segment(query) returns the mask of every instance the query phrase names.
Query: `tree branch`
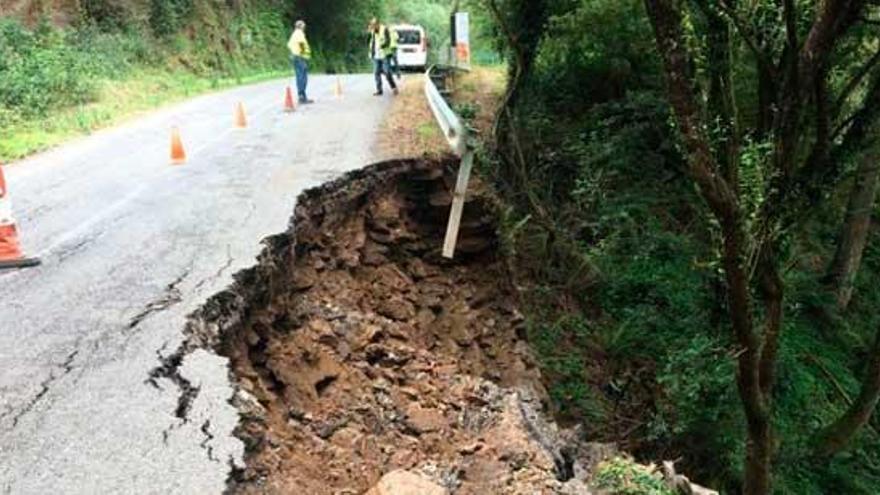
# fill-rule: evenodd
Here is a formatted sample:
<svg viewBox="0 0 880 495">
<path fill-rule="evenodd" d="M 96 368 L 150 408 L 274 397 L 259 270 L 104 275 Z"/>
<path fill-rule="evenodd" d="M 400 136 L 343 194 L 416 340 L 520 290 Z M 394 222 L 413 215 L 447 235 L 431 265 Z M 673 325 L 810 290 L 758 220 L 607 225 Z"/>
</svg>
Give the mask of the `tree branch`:
<svg viewBox="0 0 880 495">
<path fill-rule="evenodd" d="M 777 75 L 777 70 L 770 57 L 761 47 L 756 35 L 753 31 L 749 29 L 745 21 L 736 12 L 735 5 L 730 4 L 735 0 L 720 0 L 718 5 L 720 9 L 731 21 L 751 52 L 755 56 L 762 71 L 766 71 L 769 76 L 775 78 Z M 699 3 L 704 4 L 704 2 Z"/>
<path fill-rule="evenodd" d="M 873 347 L 869 351 L 868 362 L 859 395 L 845 413 L 836 421 L 827 427 L 820 435 L 815 452 L 819 457 L 831 457 L 845 448 L 862 427 L 866 426 L 880 399 L 880 331 L 878 331 Z"/>
<path fill-rule="evenodd" d="M 863 81 L 864 79 L 880 61 L 880 48 L 878 48 L 877 52 L 867 61 L 859 71 L 842 90 L 835 103 L 835 115 L 839 115 L 839 114 L 847 100 Z"/>
</svg>

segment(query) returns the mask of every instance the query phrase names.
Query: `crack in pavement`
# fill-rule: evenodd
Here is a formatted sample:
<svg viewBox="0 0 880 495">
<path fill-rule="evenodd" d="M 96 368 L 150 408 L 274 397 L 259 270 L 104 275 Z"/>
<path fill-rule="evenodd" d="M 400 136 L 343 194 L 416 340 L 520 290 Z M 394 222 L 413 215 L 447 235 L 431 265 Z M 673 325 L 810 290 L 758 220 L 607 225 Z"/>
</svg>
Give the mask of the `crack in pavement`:
<svg viewBox="0 0 880 495">
<path fill-rule="evenodd" d="M 143 310 L 132 318 L 127 326 L 128 330 L 133 330 L 139 326 L 143 321 L 153 314 L 164 311 L 177 304 L 182 301 L 182 294 L 179 287 L 192 271 L 192 267 L 187 267 L 181 275 L 167 286 L 162 295 L 157 299 L 147 304 Z"/>
<path fill-rule="evenodd" d="M 205 439 L 200 443 L 200 447 L 206 451 L 208 459 L 214 462 L 221 462 L 214 455 L 212 446 L 208 445 L 215 437 L 210 431 L 211 423 L 210 419 L 206 419 L 200 428 L 201 432 L 205 435 Z"/>
<path fill-rule="evenodd" d="M 40 391 L 16 414 L 12 417 L 12 427 L 8 431 L 15 429 L 18 425 L 21 419 L 31 411 L 44 398 L 51 388 L 52 383 L 62 378 L 72 372 L 73 368 L 73 362 L 80 351 L 76 349 L 69 354 L 60 366 L 62 373 L 56 377 L 55 371 L 51 372 L 48 378 L 41 382 L 40 387 Z"/>
<path fill-rule="evenodd" d="M 64 262 L 71 257 L 77 254 L 94 241 L 100 233 L 96 235 L 87 237 L 68 247 L 59 249 L 57 255 L 59 264 Z"/>
<path fill-rule="evenodd" d="M 231 244 L 227 244 L 227 259 L 224 265 L 219 268 L 217 272 L 213 275 L 205 278 L 200 281 L 196 284 L 194 288 L 194 292 L 196 292 L 209 282 L 215 281 L 219 279 L 225 271 L 229 269 L 234 261 L 234 259 L 231 253 Z"/>
<path fill-rule="evenodd" d="M 180 373 L 180 368 L 186 353 L 181 349 L 168 356 L 160 358 L 161 365 L 155 368 L 149 373 L 149 378 L 144 382 L 159 390 L 164 390 L 159 384 L 158 380 L 163 378 L 171 381 L 177 386 L 180 391 L 178 402 L 175 412 L 175 416 L 185 424 L 189 422 L 188 416 L 194 401 L 200 392 L 201 388 L 194 385 Z"/>
</svg>

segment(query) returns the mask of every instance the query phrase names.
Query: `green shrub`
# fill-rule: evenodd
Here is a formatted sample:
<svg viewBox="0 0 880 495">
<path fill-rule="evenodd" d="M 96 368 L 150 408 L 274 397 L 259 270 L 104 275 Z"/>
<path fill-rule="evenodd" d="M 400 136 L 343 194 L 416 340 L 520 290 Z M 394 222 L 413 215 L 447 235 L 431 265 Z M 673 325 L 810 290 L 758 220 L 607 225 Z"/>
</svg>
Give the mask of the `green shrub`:
<svg viewBox="0 0 880 495">
<path fill-rule="evenodd" d="M 0 56 L 3 60 L 0 70 L 0 106 L 5 108 L 4 115 L 15 112 L 26 118 L 44 115 L 53 108 L 88 102 L 94 97 L 97 88 L 95 79 L 100 70 L 98 58 L 78 50 L 75 38 L 70 33 L 53 28 L 44 23 L 32 32 L 13 21 L 0 19 Z M 9 125 L 12 120 L 5 120 L 0 126 Z"/>
<path fill-rule="evenodd" d="M 619 457 L 602 463 L 598 466 L 594 481 L 597 487 L 607 491 L 612 495 L 676 495 L 674 491 L 667 486 L 660 475 L 646 467 L 638 464 L 629 459 Z"/>
<path fill-rule="evenodd" d="M 530 340 L 540 360 L 552 401 L 565 420 L 580 422 L 595 439 L 620 442 L 641 459 L 681 458 L 681 470 L 701 483 L 732 494 L 741 490 L 746 427 L 736 387 L 736 357 L 740 351 L 732 335 L 716 243 L 718 232 L 687 173 L 672 127 L 650 28 L 640 1 L 549 0 L 547 28 L 512 112 L 516 133 L 505 142 L 508 160 L 487 160 L 484 169 L 494 177 L 510 206 L 501 239 L 534 290 L 527 291 Z M 847 450 L 827 463 L 810 459 L 813 434 L 844 412 L 859 390 L 866 355 L 880 324 L 880 238 L 875 228 L 856 283 L 855 296 L 846 314 L 838 314 L 821 280 L 830 258 L 846 202 L 844 191 L 824 210 L 813 213 L 809 223 L 785 249 L 785 316 L 777 373 L 774 425 L 782 442 L 775 463 L 777 493 L 874 495 L 880 483 L 880 420 L 876 416 Z M 740 157 L 741 206 L 747 216 L 755 212 L 768 179 L 762 172 L 769 151 L 766 144 L 746 135 Z M 590 280 L 573 276 L 586 261 L 593 268 Z M 755 111 L 742 94 L 744 118 Z M 561 243 L 570 249 L 565 257 L 557 255 Z M 508 157 L 523 155 L 523 166 Z"/>
<path fill-rule="evenodd" d="M 178 32 L 189 18 L 193 11 L 193 0 L 150 0 L 149 21 L 150 26 L 155 34 L 161 37 L 166 36 Z"/>
</svg>

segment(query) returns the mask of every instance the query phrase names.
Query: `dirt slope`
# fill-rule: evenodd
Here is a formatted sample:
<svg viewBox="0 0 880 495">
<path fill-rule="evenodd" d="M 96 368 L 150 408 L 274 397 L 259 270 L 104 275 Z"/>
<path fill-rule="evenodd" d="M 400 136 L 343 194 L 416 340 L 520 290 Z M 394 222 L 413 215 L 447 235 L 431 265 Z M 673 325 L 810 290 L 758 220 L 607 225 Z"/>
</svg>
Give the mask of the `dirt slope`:
<svg viewBox="0 0 880 495">
<path fill-rule="evenodd" d="M 359 494 L 368 491 L 385 474 L 402 468 L 431 481 L 445 493 L 468 494 L 587 493 L 585 481 L 595 450 L 543 419 L 544 390 L 522 333 L 523 322 L 503 259 L 497 255 L 494 203 L 484 194 L 473 195 L 467 206 L 460 254 L 453 263 L 439 257 L 453 176 L 444 162 L 400 161 L 370 167 L 301 196 L 290 231 L 267 240 L 259 265 L 238 275 L 236 285 L 212 299 L 192 320 L 189 347 L 208 346 L 230 358 L 233 378 L 238 388 L 234 401 L 242 413 L 238 434 L 247 445 L 247 469 L 234 471 L 229 487 L 235 493 Z"/>
</svg>

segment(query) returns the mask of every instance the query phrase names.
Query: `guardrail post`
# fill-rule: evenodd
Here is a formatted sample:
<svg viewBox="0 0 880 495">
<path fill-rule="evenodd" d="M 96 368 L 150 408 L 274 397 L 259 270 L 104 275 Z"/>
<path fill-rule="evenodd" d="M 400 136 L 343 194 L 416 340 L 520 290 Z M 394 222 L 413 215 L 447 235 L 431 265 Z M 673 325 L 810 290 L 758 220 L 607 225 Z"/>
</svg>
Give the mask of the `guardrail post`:
<svg viewBox="0 0 880 495">
<path fill-rule="evenodd" d="M 453 258 L 457 242 L 469 180 L 475 157 L 475 151 L 469 146 L 468 146 L 462 159 L 454 192 L 443 249 L 443 256 L 450 259 Z"/>
<path fill-rule="evenodd" d="M 453 152 L 462 159 L 455 187 L 442 254 L 447 258 L 453 258 L 456 247 L 470 177 L 475 157 L 475 151 L 469 140 L 470 136 L 469 130 L 441 95 L 432 78 L 437 68 L 433 66 L 426 71 L 425 93 L 429 104 Z"/>
</svg>

